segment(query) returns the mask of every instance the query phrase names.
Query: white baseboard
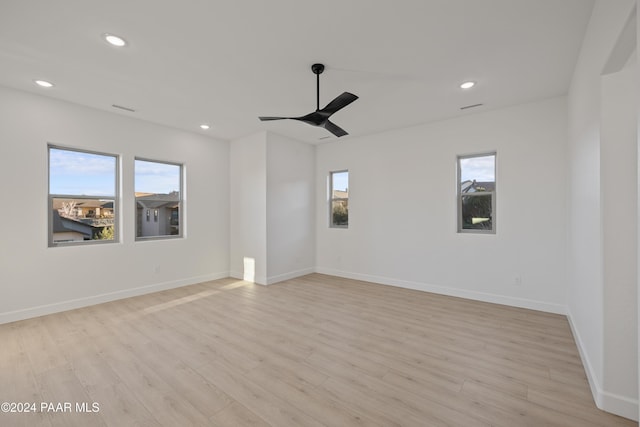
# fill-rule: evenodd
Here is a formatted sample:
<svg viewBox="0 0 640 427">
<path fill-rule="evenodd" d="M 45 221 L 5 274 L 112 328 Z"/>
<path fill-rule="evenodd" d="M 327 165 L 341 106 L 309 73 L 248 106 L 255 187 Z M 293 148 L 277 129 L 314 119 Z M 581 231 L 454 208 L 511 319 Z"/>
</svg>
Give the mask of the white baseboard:
<svg viewBox="0 0 640 427">
<path fill-rule="evenodd" d="M 636 421 L 638 421 L 639 409 L 639 403 L 638 399 L 634 399 L 608 392 L 602 389 L 600 382 L 591 362 L 578 329 L 576 327 L 569 308 L 567 308 L 567 318 L 582 361 L 596 406 L 605 411 Z"/>
<path fill-rule="evenodd" d="M 370 275 L 366 274 L 341 271 L 329 268 L 318 267 L 315 272 L 324 274 L 381 284 L 416 290 L 457 297 L 492 303 L 524 308 L 558 314 L 566 314 L 566 309 L 565 305 L 544 302 L 522 298 L 513 297 L 467 290 L 443 286 Z"/>
<path fill-rule="evenodd" d="M 639 421 L 638 414 L 639 403 L 637 399 L 633 399 L 604 391 L 600 391 L 601 396 L 600 399 L 602 403 L 600 409 L 635 421 Z"/>
<path fill-rule="evenodd" d="M 263 285 L 267 285 L 267 278 L 263 276 L 257 276 L 252 279 L 254 280 L 249 280 L 244 278 L 244 274 L 243 272 L 235 271 L 231 271 L 229 275 L 229 277 L 234 278 L 240 280 L 246 280 L 252 283 Z"/>
<path fill-rule="evenodd" d="M 277 283 L 282 281 L 291 279 L 295 278 L 316 272 L 316 268 L 310 267 L 312 268 L 303 269 L 285 273 L 278 275 L 265 277 L 256 277 L 253 282 L 257 284 L 265 285 L 269 285 Z M 231 278 L 236 278 L 242 281 L 244 276 L 242 272 L 233 271 L 229 273 Z"/>
<path fill-rule="evenodd" d="M 602 401 L 599 383 L 598 379 L 587 352 L 586 351 L 580 334 L 575 325 L 569 309 L 567 309 L 567 318 L 579 353 L 581 358 L 594 400 L 598 408 L 602 409 Z"/>
<path fill-rule="evenodd" d="M 272 276 L 267 277 L 267 284 L 272 284 L 306 275 L 316 272 L 315 268 L 311 267 L 311 268 L 302 269 L 278 275 Z"/>
<path fill-rule="evenodd" d="M 221 272 L 200 276 L 149 285 L 102 294 L 64 301 L 12 311 L 0 313 L 0 324 L 8 323 L 65 311 L 112 301 L 141 295 L 160 291 L 229 277 L 229 272 Z"/>
</svg>

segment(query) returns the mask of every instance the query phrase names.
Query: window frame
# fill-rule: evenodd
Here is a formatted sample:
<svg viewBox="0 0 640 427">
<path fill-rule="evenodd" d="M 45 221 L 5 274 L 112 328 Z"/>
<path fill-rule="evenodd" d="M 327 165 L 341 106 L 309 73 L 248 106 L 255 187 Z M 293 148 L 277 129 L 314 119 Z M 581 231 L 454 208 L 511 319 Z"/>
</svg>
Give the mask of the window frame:
<svg viewBox="0 0 640 427">
<path fill-rule="evenodd" d="M 152 159 L 150 158 L 135 156 L 133 164 L 134 212 L 134 234 L 136 242 L 163 240 L 181 239 L 185 237 L 185 200 L 184 196 L 185 180 L 185 164 L 181 162 Z M 179 177 L 180 181 L 179 188 L 178 211 L 178 234 L 159 235 L 149 236 L 138 236 L 138 202 L 135 195 L 136 191 L 136 161 L 140 161 L 175 166 L 179 167 Z M 157 223 L 159 219 L 157 208 L 144 208 L 142 215 L 141 221 Z M 172 217 L 171 215 L 168 220 L 171 221 Z"/>
<path fill-rule="evenodd" d="M 333 203 L 336 201 L 347 201 L 347 206 L 348 206 L 349 196 L 348 185 L 347 188 L 347 198 L 339 198 L 333 197 L 334 191 L 334 178 L 333 180 L 334 174 L 347 173 L 347 183 L 349 179 L 349 169 L 342 169 L 342 170 L 329 171 L 329 202 L 328 206 L 329 216 L 329 228 L 342 229 L 349 229 L 349 222 L 348 207 L 347 209 L 347 224 L 343 225 L 335 224 L 333 220 Z"/>
<path fill-rule="evenodd" d="M 494 150 L 472 154 L 458 155 L 456 160 L 457 168 L 456 193 L 457 217 L 457 233 L 464 234 L 484 234 L 495 235 L 497 227 L 496 217 L 497 171 L 497 150 Z M 461 182 L 462 173 L 461 160 L 482 157 L 490 157 L 491 155 L 494 160 L 493 168 L 494 170 L 494 186 L 492 191 L 471 193 L 461 193 Z M 464 196 L 477 197 L 487 196 L 491 196 L 491 229 L 473 229 L 463 228 L 463 222 L 462 201 Z"/>
<path fill-rule="evenodd" d="M 121 220 L 120 203 L 120 177 L 121 173 L 120 169 L 121 159 L 120 155 L 116 154 L 93 150 L 47 143 L 47 204 L 48 230 L 47 234 L 48 246 L 50 248 L 60 247 L 96 245 L 118 243 L 120 242 L 120 229 L 119 224 Z M 92 195 L 80 195 L 51 193 L 51 149 L 96 155 L 114 158 L 115 162 L 114 167 L 114 196 Z M 109 240 L 96 239 L 72 241 L 54 241 L 54 226 L 53 221 L 54 199 L 94 200 L 99 199 L 113 200 L 113 211 L 114 215 L 113 226 L 114 238 Z"/>
</svg>

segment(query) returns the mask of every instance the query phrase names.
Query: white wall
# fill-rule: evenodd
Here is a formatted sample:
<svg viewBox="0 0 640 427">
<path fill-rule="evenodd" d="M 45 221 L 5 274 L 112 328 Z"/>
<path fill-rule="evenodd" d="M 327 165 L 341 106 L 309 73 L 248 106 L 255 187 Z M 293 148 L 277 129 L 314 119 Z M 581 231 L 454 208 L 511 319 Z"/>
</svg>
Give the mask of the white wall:
<svg viewBox="0 0 640 427">
<path fill-rule="evenodd" d="M 566 99 L 562 97 L 495 111 L 482 112 L 451 120 L 321 145 L 317 149 L 317 268 L 320 272 L 530 308 L 562 313 L 565 309 L 565 299 L 566 157 Z M 497 207 L 495 235 L 459 234 L 456 227 L 456 156 L 497 150 Z M 349 229 L 328 228 L 326 177 L 330 171 L 349 169 Z M 521 284 L 516 284 L 516 277 L 521 278 Z"/>
<path fill-rule="evenodd" d="M 231 183 L 230 208 L 231 216 L 230 239 L 230 264 L 231 276 L 262 284 L 267 284 L 267 192 L 266 133 L 258 133 L 238 140 L 231 142 L 230 161 Z"/>
<path fill-rule="evenodd" d="M 268 269 L 267 283 L 273 283 L 293 277 L 315 272 L 315 146 L 293 140 L 273 133 L 267 133 L 267 247 Z"/>
<path fill-rule="evenodd" d="M 0 179 L 4 201 L 2 210 L 3 238 L 0 242 L 0 281 L 2 288 L 0 303 L 0 323 L 161 289 L 227 276 L 229 267 L 229 209 L 229 152 L 228 143 L 197 135 L 6 88 L 0 88 L 0 162 Z M 113 244 L 48 248 L 47 233 L 48 211 L 47 142 L 121 155 L 121 242 Z M 134 156 L 184 163 L 186 170 L 186 238 L 135 243 L 135 205 L 133 185 Z"/>
<path fill-rule="evenodd" d="M 638 354 L 640 355 L 640 314 L 640 283 L 640 250 L 637 249 L 640 245 L 640 172 L 636 179 L 638 191 L 637 196 L 636 212 L 639 214 L 636 218 L 637 232 L 637 244 L 636 248 L 637 252 L 637 256 L 636 260 L 637 264 L 636 273 L 638 280 L 636 283 L 637 302 L 636 311 L 636 317 L 638 318 L 637 331 Z M 640 84 L 636 84 L 636 93 L 638 101 L 636 105 L 636 133 L 637 139 L 636 152 L 637 154 L 636 159 L 637 165 L 640 165 Z M 640 1 L 636 1 L 636 48 L 635 55 L 636 67 L 640 67 L 638 60 L 638 55 L 640 48 Z M 640 357 L 637 358 L 637 370 L 638 374 L 637 378 L 639 387 L 640 388 Z M 640 419 L 640 405 L 638 405 L 637 419 Z M 640 398 L 640 389 L 639 391 Z"/>
<path fill-rule="evenodd" d="M 603 389 L 614 395 L 624 397 L 632 401 L 638 397 L 637 362 L 637 239 L 637 96 L 636 91 L 638 67 L 634 64 L 625 70 L 603 77 L 602 85 L 601 126 L 601 179 L 603 266 L 603 311 L 604 315 L 603 364 Z"/>
<path fill-rule="evenodd" d="M 315 147 L 276 134 L 262 132 L 231 142 L 231 276 L 263 284 L 268 284 L 314 272 L 315 255 L 314 202 L 315 180 Z"/>
<path fill-rule="evenodd" d="M 615 179 L 615 148 L 610 149 L 601 145 L 602 137 L 617 139 L 615 130 L 607 135 L 602 133 L 601 117 L 613 121 L 617 120 L 615 111 L 617 100 L 611 97 L 608 103 L 610 111 L 603 110 L 602 95 L 613 96 L 603 92 L 602 72 L 609 65 L 614 49 L 635 4 L 635 0 L 617 2 L 601 1 L 596 2 L 572 80 L 569 96 L 569 137 L 568 168 L 569 172 L 568 249 L 568 315 L 585 367 L 596 403 L 601 408 L 631 418 L 638 418 L 637 391 L 633 394 L 634 385 L 628 379 L 621 381 L 618 369 L 627 370 L 626 375 L 635 376 L 635 368 L 630 368 L 625 360 L 632 357 L 629 343 L 619 348 L 614 345 L 624 335 L 629 337 L 629 332 L 614 331 L 635 322 L 635 317 L 629 317 L 629 306 L 619 302 L 628 289 L 628 273 L 622 273 L 623 279 L 614 278 L 616 262 L 612 257 L 618 249 L 605 247 L 605 239 L 616 235 L 615 215 L 617 209 L 623 209 L 629 204 L 613 205 L 608 203 L 620 203 L 615 196 L 617 191 L 610 179 Z M 629 178 L 632 172 L 628 165 L 621 172 Z M 620 243 L 620 250 L 629 244 L 623 239 Z M 622 319 L 615 313 L 619 308 L 624 314 Z M 607 91 L 616 89 L 613 80 Z M 626 296 L 633 300 L 635 292 Z M 619 368 L 613 364 L 625 362 Z M 633 234 L 632 227 L 627 231 Z"/>
</svg>

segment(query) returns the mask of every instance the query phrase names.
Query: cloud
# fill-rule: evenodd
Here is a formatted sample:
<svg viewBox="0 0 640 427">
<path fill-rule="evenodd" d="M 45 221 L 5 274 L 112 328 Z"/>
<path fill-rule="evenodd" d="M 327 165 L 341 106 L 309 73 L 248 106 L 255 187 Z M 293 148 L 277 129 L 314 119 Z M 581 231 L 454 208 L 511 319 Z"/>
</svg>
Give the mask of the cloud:
<svg viewBox="0 0 640 427">
<path fill-rule="evenodd" d="M 162 193 L 167 194 L 173 191 L 180 191 L 180 182 L 181 168 L 179 165 L 139 160 L 135 160 L 135 192 Z"/>
<path fill-rule="evenodd" d="M 463 182 L 469 180 L 475 180 L 478 182 L 491 182 L 495 181 L 495 156 L 489 156 L 466 158 L 460 160 L 461 174 L 461 179 Z"/>
<path fill-rule="evenodd" d="M 50 149 L 50 169 L 52 174 L 61 175 L 74 175 L 79 177 L 90 175 L 102 175 L 115 176 L 116 157 L 111 156 L 56 149 Z"/>
<path fill-rule="evenodd" d="M 51 148 L 49 156 L 49 181 L 51 194 L 70 195 L 89 195 L 94 196 L 115 195 L 116 171 L 116 156 L 103 155 L 81 152 Z"/>
</svg>

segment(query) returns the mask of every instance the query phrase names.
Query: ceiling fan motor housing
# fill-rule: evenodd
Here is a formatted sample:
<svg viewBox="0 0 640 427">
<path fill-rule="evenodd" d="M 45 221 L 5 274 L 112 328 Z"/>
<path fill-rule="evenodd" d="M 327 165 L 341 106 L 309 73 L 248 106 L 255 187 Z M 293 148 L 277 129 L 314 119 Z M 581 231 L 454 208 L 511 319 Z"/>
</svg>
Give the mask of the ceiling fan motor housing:
<svg viewBox="0 0 640 427">
<path fill-rule="evenodd" d="M 318 75 L 322 73 L 323 72 L 325 67 L 323 64 L 318 63 L 311 65 L 311 68 L 314 74 Z"/>
</svg>

